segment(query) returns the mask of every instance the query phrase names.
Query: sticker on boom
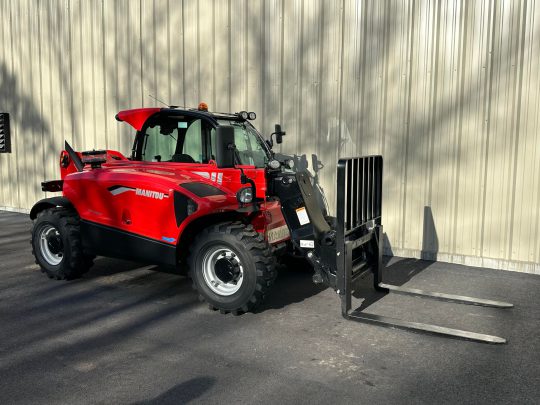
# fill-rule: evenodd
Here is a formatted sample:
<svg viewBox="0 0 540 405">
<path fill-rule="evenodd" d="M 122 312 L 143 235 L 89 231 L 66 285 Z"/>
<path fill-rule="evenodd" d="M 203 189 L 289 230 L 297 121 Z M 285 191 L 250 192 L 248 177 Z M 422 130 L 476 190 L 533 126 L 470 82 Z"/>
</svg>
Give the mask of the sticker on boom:
<svg viewBox="0 0 540 405">
<path fill-rule="evenodd" d="M 290 234 L 287 225 L 284 225 L 267 231 L 267 239 L 270 244 L 274 243 L 290 237 Z"/>
<path fill-rule="evenodd" d="M 300 247 L 305 248 L 313 248 L 315 247 L 314 242 L 313 240 L 300 240 Z"/>
<path fill-rule="evenodd" d="M 310 221 L 305 207 L 301 207 L 296 209 L 296 212 L 300 225 L 304 225 L 310 223 Z"/>
</svg>

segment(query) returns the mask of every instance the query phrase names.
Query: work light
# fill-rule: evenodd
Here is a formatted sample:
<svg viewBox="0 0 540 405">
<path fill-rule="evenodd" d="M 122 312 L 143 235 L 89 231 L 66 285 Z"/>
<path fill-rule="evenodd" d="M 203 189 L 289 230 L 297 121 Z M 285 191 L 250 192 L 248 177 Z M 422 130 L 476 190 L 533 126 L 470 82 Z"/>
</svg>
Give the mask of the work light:
<svg viewBox="0 0 540 405">
<path fill-rule="evenodd" d="M 253 195 L 252 191 L 250 187 L 249 188 L 245 187 L 238 191 L 237 196 L 238 201 L 244 204 L 253 202 Z"/>
</svg>

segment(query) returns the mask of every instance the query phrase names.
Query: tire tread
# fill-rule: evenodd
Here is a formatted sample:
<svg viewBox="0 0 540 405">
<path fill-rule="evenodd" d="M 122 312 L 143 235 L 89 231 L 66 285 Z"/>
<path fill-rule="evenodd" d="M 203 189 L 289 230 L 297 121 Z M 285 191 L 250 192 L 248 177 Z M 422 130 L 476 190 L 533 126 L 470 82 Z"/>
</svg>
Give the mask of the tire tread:
<svg viewBox="0 0 540 405">
<path fill-rule="evenodd" d="M 216 233 L 227 234 L 235 236 L 237 240 L 242 242 L 250 253 L 256 266 L 256 287 L 253 295 L 249 298 L 248 302 L 234 309 L 226 309 L 218 308 L 209 303 L 209 307 L 213 310 L 219 310 L 221 314 L 230 313 L 237 315 L 255 310 L 264 300 L 269 290 L 273 284 L 277 276 L 276 261 L 269 244 L 265 241 L 263 236 L 255 230 L 252 225 L 245 225 L 240 222 L 224 222 L 202 230 L 196 237 L 193 245 L 195 246 L 199 241 L 207 239 L 211 233 Z M 194 258 L 195 252 L 191 249 L 188 259 L 188 263 L 194 263 Z M 198 291 L 197 285 L 193 280 L 192 268 L 190 268 L 189 274 L 193 281 L 192 286 L 194 290 Z M 200 297 L 204 298 L 200 293 Z"/>
<path fill-rule="evenodd" d="M 34 232 L 32 232 L 32 237 L 30 243 L 32 247 L 32 253 L 35 258 L 35 263 L 39 265 L 42 272 L 52 279 L 61 280 L 69 280 L 81 277 L 85 273 L 93 266 L 93 262 L 94 256 L 87 255 L 83 251 L 80 231 L 79 216 L 74 210 L 61 207 L 55 207 L 46 209 L 38 213 L 34 225 L 34 231 L 39 221 L 48 216 L 57 219 L 61 234 L 64 233 L 68 236 L 69 246 L 69 260 L 61 263 L 61 267 L 56 271 L 52 271 L 48 269 L 39 262 L 34 243 Z"/>
</svg>

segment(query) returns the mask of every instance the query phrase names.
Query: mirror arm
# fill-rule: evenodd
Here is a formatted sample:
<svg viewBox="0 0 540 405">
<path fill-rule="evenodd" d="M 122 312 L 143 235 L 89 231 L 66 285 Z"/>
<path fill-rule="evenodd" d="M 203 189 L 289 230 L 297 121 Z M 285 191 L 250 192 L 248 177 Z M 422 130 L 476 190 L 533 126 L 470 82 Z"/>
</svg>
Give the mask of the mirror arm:
<svg viewBox="0 0 540 405">
<path fill-rule="evenodd" d="M 238 167 L 241 173 L 240 179 L 242 184 L 250 184 L 253 198 L 252 203 L 254 211 L 258 211 L 258 207 L 256 201 L 256 185 L 254 181 L 246 175 L 242 167 Z M 241 164 L 235 144 L 229 144 L 228 147 L 229 150 L 233 149 L 235 165 L 237 164 L 239 165 Z"/>
</svg>

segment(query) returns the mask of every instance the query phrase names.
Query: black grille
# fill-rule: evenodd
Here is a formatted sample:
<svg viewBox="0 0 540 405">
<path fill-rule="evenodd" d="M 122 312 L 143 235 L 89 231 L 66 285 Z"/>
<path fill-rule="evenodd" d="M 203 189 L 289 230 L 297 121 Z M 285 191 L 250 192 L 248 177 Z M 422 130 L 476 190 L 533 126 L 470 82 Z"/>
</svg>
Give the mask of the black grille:
<svg viewBox="0 0 540 405">
<path fill-rule="evenodd" d="M 11 153 L 10 131 L 10 127 L 9 114 L 7 113 L 0 113 L 0 153 Z"/>
<path fill-rule="evenodd" d="M 183 183 L 179 185 L 186 189 L 199 197 L 205 197 L 217 195 L 225 195 L 226 193 L 220 189 L 211 185 L 203 183 L 197 182 L 192 182 L 188 183 Z"/>
<path fill-rule="evenodd" d="M 343 158 L 338 161 L 337 182 L 337 220 L 342 226 L 345 233 L 351 232 L 370 221 L 374 221 L 381 217 L 382 193 L 382 180 L 383 158 L 379 155 L 355 158 Z"/>
</svg>

